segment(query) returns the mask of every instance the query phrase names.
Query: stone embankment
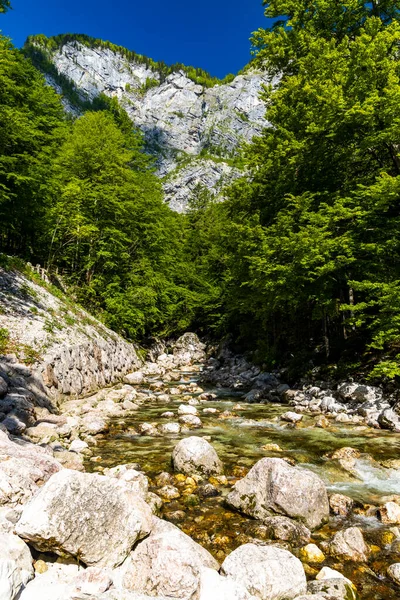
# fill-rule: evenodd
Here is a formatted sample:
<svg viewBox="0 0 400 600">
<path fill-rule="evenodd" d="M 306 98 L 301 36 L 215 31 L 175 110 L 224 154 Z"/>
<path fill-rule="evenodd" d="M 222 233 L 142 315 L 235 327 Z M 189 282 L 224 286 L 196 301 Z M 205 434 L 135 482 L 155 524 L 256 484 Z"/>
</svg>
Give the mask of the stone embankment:
<svg viewBox="0 0 400 600">
<path fill-rule="evenodd" d="M 34 275 L 34 271 L 26 267 L 26 275 L 19 271 L 0 267 L 0 330 L 2 339 L 8 337 L 8 350 L 11 354 L 2 358 L 0 369 L 6 380 L 10 380 L 12 394 L 24 395 L 40 406 L 44 405 L 56 408 L 59 400 L 66 396 L 85 395 L 120 381 L 124 375 L 139 367 L 141 362 L 135 347 L 113 332 L 72 302 L 58 290 Z M 30 368 L 20 364 L 15 355 L 19 356 Z M 12 403 L 20 400 L 12 398 Z"/>
<path fill-rule="evenodd" d="M 325 553 L 311 542 L 311 530 L 321 526 L 329 517 L 328 495 L 323 481 L 308 469 L 292 466 L 282 459 L 266 458 L 258 461 L 245 477 L 236 482 L 226 501 L 241 512 L 257 518 L 270 533 L 268 540 L 257 538 L 240 545 L 220 562 L 175 525 L 159 517 L 162 500 L 149 490 L 149 479 L 132 463 L 103 470 L 103 474 L 83 472 L 82 456 L 95 458 L 96 436 L 108 428 L 110 416 L 125 417 L 140 410 L 141 405 L 166 394 L 164 390 L 167 384 L 172 395 L 184 372 L 194 371 L 205 358 L 204 347 L 193 334 L 185 334 L 169 352 L 154 353 L 153 361 L 125 376 L 125 383 L 87 398 L 70 399 L 64 403 L 62 416 L 56 416 L 45 406 L 27 407 L 31 420 L 18 436 L 11 434 L 6 416 L 0 430 L 0 600 L 199 600 L 341 600 L 357 597 L 352 583 L 339 572 L 326 567 L 308 570 L 308 584 L 304 565 L 308 562 L 318 565 Z M 171 459 L 177 476 L 186 487 L 200 485 L 207 494 L 213 486 L 209 481 L 227 483 L 222 462 L 207 439 L 194 436 L 193 431 L 198 425 L 186 417 L 196 417 L 196 404 L 207 402 L 213 395 L 198 388 L 197 384 L 188 383 L 185 388 L 197 391 L 197 396 L 187 395 L 178 412 L 180 430 L 189 434 L 176 444 Z M 370 551 L 359 528 L 352 527 L 339 531 L 325 546 L 324 552 L 345 560 L 365 561 Z M 171 492 L 171 475 L 164 473 L 159 478 L 161 496 Z M 8 383 L 5 377 L 1 382 L 0 407 L 7 403 Z M 396 563 L 390 566 L 392 580 L 399 575 Z M 153 390 L 144 394 L 144 385 Z"/>
</svg>

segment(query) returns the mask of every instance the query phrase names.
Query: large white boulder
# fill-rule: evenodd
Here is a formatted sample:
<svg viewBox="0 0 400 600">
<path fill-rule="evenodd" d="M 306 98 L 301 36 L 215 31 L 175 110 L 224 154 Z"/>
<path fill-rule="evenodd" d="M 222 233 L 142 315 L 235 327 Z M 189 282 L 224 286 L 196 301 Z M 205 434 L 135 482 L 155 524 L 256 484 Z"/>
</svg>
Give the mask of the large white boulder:
<svg viewBox="0 0 400 600">
<path fill-rule="evenodd" d="M 200 578 L 200 591 L 199 600 L 256 600 L 256 596 L 251 595 L 242 584 L 229 577 L 224 577 L 220 575 L 213 569 L 205 568 L 202 572 Z"/>
<path fill-rule="evenodd" d="M 262 600 L 291 600 L 306 592 L 306 578 L 304 569 L 299 559 L 286 550 L 273 546 L 260 546 L 249 543 L 241 546 L 228 555 L 221 567 L 221 573 L 232 578 L 246 587 L 249 593 Z"/>
<path fill-rule="evenodd" d="M 0 506 L 13 506 L 26 503 L 38 490 L 40 485 L 47 481 L 51 476 L 62 469 L 62 465 L 53 458 L 52 452 L 47 449 L 22 440 L 11 440 L 5 432 L 0 430 Z"/>
<path fill-rule="evenodd" d="M 114 580 L 114 585 L 133 591 L 156 596 L 163 596 L 187 600 L 198 598 L 200 582 L 200 576 L 203 568 L 219 569 L 219 564 L 204 548 L 195 542 L 178 528 L 172 524 L 153 516 L 153 527 L 150 535 L 136 546 L 125 563 L 121 566 L 118 580 Z"/>
<path fill-rule="evenodd" d="M 236 483 L 232 491 L 227 497 L 227 503 L 244 513 L 261 520 L 267 519 L 274 513 L 282 514 L 300 520 L 308 527 L 312 529 L 317 527 L 329 519 L 329 503 L 325 484 L 317 475 L 306 469 L 290 466 L 284 459 L 272 458 L 263 458 L 256 463 L 245 477 Z"/>
<path fill-rule="evenodd" d="M 142 497 L 123 481 L 94 474 L 89 474 L 65 469 L 52 477 L 29 504 L 24 509 L 16 528 L 16 533 L 39 550 L 71 555 L 78 558 L 87 565 L 108 566 L 113 567 L 122 563 L 129 553 L 135 542 L 149 533 L 151 525 L 151 510 Z"/>
<path fill-rule="evenodd" d="M 28 546 L 18 537 L 10 533 L 0 534 L 0 600 L 14 600 L 27 583 L 33 578 L 34 574 L 32 563 L 32 558 Z"/>
<path fill-rule="evenodd" d="M 192 436 L 187 438 L 182 439 L 175 447 L 172 454 L 172 462 L 175 470 L 182 473 L 189 475 L 198 473 L 206 476 L 223 473 L 223 465 L 212 445 L 202 437 Z"/>
</svg>

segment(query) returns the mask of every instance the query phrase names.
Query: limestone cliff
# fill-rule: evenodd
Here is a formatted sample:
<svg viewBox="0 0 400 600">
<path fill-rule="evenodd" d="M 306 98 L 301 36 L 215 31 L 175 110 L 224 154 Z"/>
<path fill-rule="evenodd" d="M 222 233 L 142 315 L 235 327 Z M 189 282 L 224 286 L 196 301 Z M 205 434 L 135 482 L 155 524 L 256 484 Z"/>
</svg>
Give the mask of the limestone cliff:
<svg viewBox="0 0 400 600">
<path fill-rule="evenodd" d="M 192 191 L 202 185 L 219 194 L 222 186 L 240 174 L 235 164 L 235 157 L 241 143 L 249 141 L 266 126 L 264 105 L 259 96 L 263 84 L 269 83 L 269 76 L 265 73 L 248 70 L 228 83 L 220 83 L 207 87 L 192 80 L 183 68 L 166 75 L 161 72 L 158 64 L 113 46 L 108 47 L 95 39 L 85 44 L 68 36 L 47 40 L 40 37 L 30 39 L 28 46 L 31 56 L 40 56 L 41 69 L 45 72 L 48 82 L 61 92 L 60 79 L 73 87 L 82 102 L 92 101 L 101 93 L 117 98 L 128 113 L 133 122 L 144 134 L 148 150 L 156 156 L 158 175 L 163 178 L 166 198 L 172 208 L 178 211 L 184 211 Z M 65 97 L 66 108 L 76 113 L 80 109 Z"/>
</svg>

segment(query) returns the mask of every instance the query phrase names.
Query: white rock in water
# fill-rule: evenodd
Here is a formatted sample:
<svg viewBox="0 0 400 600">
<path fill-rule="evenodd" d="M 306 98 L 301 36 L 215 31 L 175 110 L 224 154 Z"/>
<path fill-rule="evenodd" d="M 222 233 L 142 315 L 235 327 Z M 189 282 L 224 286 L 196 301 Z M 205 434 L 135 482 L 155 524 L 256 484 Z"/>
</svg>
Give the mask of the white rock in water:
<svg viewBox="0 0 400 600">
<path fill-rule="evenodd" d="M 197 409 L 194 406 L 181 404 L 178 409 L 178 414 L 181 415 L 197 415 L 198 413 Z"/>
<path fill-rule="evenodd" d="M 350 560 L 356 562 L 366 562 L 368 559 L 369 549 L 364 540 L 362 532 L 358 527 L 350 527 L 336 533 L 329 545 L 329 551 L 331 555 L 344 560 Z"/>
<path fill-rule="evenodd" d="M 136 545 L 126 562 L 118 569 L 119 575 L 114 581 L 115 586 L 138 592 L 188 600 L 197 597 L 200 584 L 200 577 L 203 567 L 219 570 L 219 564 L 204 548 L 195 542 L 174 525 L 154 517 L 153 525 L 151 533 L 148 537 Z"/>
<path fill-rule="evenodd" d="M 71 555 L 78 558 L 87 565 L 108 566 L 114 567 L 122 563 L 136 541 L 149 533 L 152 519 L 151 510 L 144 500 L 123 481 L 94 474 L 82 473 L 65 469 L 52 477 L 41 489 L 31 502 L 24 508 L 21 518 L 16 527 L 16 533 L 39 550 Z"/>
<path fill-rule="evenodd" d="M 73 440 L 68 449 L 72 452 L 80 453 L 88 448 L 88 444 L 84 441 L 80 439 L 77 439 Z"/>
<path fill-rule="evenodd" d="M 245 477 L 237 482 L 232 491 L 227 497 L 227 502 L 232 506 L 249 515 L 261 520 L 271 517 L 271 511 L 298 519 L 311 529 L 316 528 L 329 518 L 329 503 L 325 484 L 317 475 L 310 471 L 302 468 L 290 466 L 285 460 L 276 458 L 263 458 L 256 463 Z"/>
<path fill-rule="evenodd" d="M 138 371 L 131 373 L 127 374 L 124 378 L 124 382 L 130 385 L 139 385 L 143 383 L 144 381 L 144 376 L 143 372 L 139 371 Z"/>
<path fill-rule="evenodd" d="M 34 576 L 34 572 L 32 564 L 32 558 L 28 546 L 19 538 L 11 533 L 4 533 L 0 535 L 0 600 L 14 600 L 26 585 Z"/>
<path fill-rule="evenodd" d="M 249 543 L 241 546 L 228 555 L 221 567 L 221 573 L 232 578 L 244 586 L 249 593 L 263 600 L 291 600 L 306 592 L 306 577 L 301 561 L 289 552 L 280 548 L 272 546 L 259 546 Z"/>
<path fill-rule="evenodd" d="M 394 563 L 388 567 L 387 572 L 388 576 L 397 584 L 400 585 L 400 563 Z"/>
<path fill-rule="evenodd" d="M 199 474 L 208 476 L 223 473 L 223 465 L 212 445 L 202 437 L 192 436 L 187 438 L 182 439 L 175 447 L 172 454 L 172 462 L 175 470 L 183 473 L 189 475 L 198 473 Z"/>
</svg>

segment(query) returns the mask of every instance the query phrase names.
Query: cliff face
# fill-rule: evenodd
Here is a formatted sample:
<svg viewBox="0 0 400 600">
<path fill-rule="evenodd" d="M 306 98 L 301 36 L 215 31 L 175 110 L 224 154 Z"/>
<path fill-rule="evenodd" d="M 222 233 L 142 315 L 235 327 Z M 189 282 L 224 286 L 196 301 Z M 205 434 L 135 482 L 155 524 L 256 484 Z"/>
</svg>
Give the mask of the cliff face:
<svg viewBox="0 0 400 600">
<path fill-rule="evenodd" d="M 0 355 L 6 352 L 15 354 L 30 365 L 33 373 L 46 395 L 55 400 L 64 396 L 86 394 L 119 381 L 127 373 L 137 368 L 141 363 L 134 346 L 128 343 L 83 310 L 56 289 L 43 282 L 30 268 L 25 268 L 25 274 L 13 268 L 4 268 L 0 266 Z M 16 359 L 11 357 L 11 363 Z"/>
<path fill-rule="evenodd" d="M 89 47 L 73 39 L 53 50 L 45 49 L 47 60 L 56 68 L 57 72 L 72 82 L 83 100 L 92 100 L 101 93 L 117 98 L 128 113 L 134 124 L 143 131 L 148 149 L 156 157 L 158 174 L 163 179 L 166 198 L 172 208 L 178 211 L 184 211 L 191 193 L 200 184 L 217 193 L 223 185 L 238 176 L 239 172 L 235 165 L 234 158 L 242 142 L 247 142 L 260 133 L 267 123 L 264 118 L 265 106 L 259 98 L 262 85 L 270 80 L 265 73 L 250 71 L 237 77 L 230 83 L 207 88 L 192 81 L 183 70 L 171 73 L 164 79 L 155 67 L 137 61 L 107 47 Z M 47 73 L 48 82 L 61 91 L 53 76 Z M 67 108 L 76 112 L 76 107 L 69 104 Z"/>
</svg>

